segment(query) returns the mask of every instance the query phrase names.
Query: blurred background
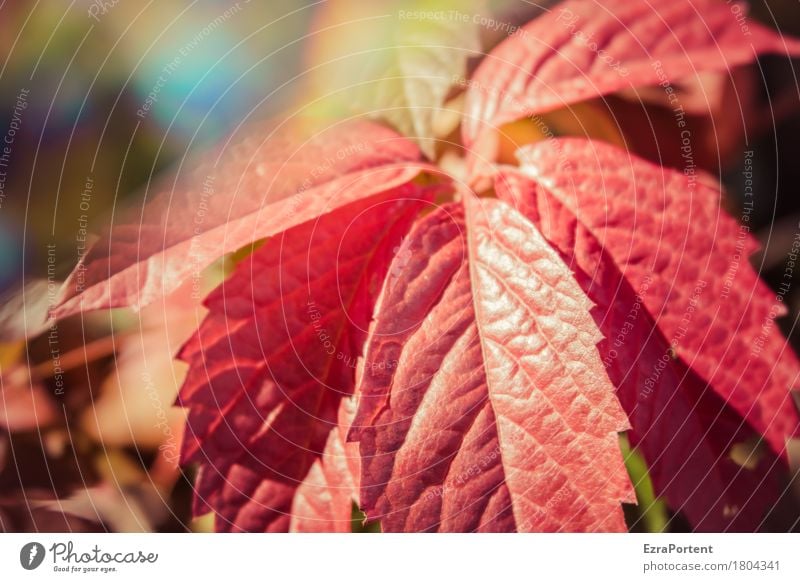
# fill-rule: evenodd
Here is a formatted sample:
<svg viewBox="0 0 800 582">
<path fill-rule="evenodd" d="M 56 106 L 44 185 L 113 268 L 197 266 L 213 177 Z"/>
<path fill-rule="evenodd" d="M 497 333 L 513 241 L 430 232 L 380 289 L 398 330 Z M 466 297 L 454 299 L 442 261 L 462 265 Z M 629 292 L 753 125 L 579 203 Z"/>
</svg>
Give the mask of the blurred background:
<svg viewBox="0 0 800 582">
<path fill-rule="evenodd" d="M 183 413 L 172 406 L 185 368 L 171 359 L 203 315 L 202 307 L 186 288 L 136 314 L 123 310 L 67 320 L 43 329 L 41 319 L 62 281 L 94 238 L 121 209 L 142 206 L 151 180 L 184 158 L 257 119 L 293 113 L 331 116 L 392 100 L 392 90 L 370 84 L 392 68 L 392 46 L 405 35 L 426 34 L 424 24 L 409 25 L 394 18 L 399 10 L 454 8 L 512 27 L 524 24 L 549 5 L 518 0 L 413 1 L 257 1 L 7 0 L 0 2 L 0 136 L 0 260 L 0 531 L 207 531 L 211 520 L 190 518 L 192 472 L 178 468 Z M 736 69 L 733 75 L 708 76 L 681 88 L 687 102 L 700 92 L 706 96 L 691 120 L 699 164 L 724 182 L 729 212 L 740 217 L 747 169 L 757 185 L 754 230 L 765 247 L 753 260 L 767 281 L 777 286 L 800 219 L 799 109 L 795 73 L 786 59 L 764 56 L 757 65 Z M 505 128 L 503 151 L 508 160 L 517 144 L 555 135 L 586 135 L 626 145 L 641 155 L 678 167 L 681 160 L 664 158 L 664 152 L 680 152 L 672 114 L 656 93 L 645 103 L 621 94 L 543 116 L 544 124 L 522 121 Z M 752 17 L 800 38 L 800 4 L 795 0 L 752 2 Z M 463 62 L 466 74 L 505 34 L 488 24 L 467 32 L 476 57 Z M 648 503 L 651 513 L 643 517 L 630 510 L 637 529 L 682 529 L 683 521 L 669 518 L 663 505 Z M 780 323 L 788 334 L 799 312 L 800 290 L 792 289 L 786 301 L 793 312 Z M 204 286 L 210 290 L 225 275 L 228 260 L 208 270 Z M 446 118 L 435 129 L 436 137 L 456 136 Z M 442 143 L 428 153 L 444 160 L 452 151 Z M 446 97 L 455 109 L 460 102 L 457 86 Z M 361 83 L 367 89 L 354 97 L 350 90 Z M 800 334 L 790 340 L 799 349 Z"/>
</svg>

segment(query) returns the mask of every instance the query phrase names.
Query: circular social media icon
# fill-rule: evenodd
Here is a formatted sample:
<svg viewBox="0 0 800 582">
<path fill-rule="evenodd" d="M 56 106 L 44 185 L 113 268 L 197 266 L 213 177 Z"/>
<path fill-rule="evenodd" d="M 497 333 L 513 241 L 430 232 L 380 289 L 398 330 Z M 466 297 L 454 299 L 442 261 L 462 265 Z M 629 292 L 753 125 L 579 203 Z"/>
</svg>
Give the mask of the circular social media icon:
<svg viewBox="0 0 800 582">
<path fill-rule="evenodd" d="M 23 546 L 20 552 L 20 562 L 23 568 L 27 570 L 32 570 L 41 565 L 45 557 L 45 549 L 43 545 L 37 542 L 30 542 Z"/>
</svg>

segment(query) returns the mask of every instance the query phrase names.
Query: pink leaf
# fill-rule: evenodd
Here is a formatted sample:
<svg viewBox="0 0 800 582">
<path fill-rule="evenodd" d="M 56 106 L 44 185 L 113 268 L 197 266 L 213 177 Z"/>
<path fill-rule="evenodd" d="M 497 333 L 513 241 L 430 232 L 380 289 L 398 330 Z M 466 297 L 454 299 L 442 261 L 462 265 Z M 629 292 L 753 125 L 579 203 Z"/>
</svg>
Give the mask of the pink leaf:
<svg viewBox="0 0 800 582">
<path fill-rule="evenodd" d="M 177 288 L 185 280 L 199 277 L 200 271 L 216 259 L 251 242 L 286 230 L 351 202 L 397 187 L 415 177 L 421 166 L 405 163 L 420 159 L 414 143 L 377 124 L 356 120 L 325 127 L 286 127 L 276 130 L 261 125 L 251 129 L 244 139 L 201 158 L 153 188 L 156 194 L 152 201 L 111 228 L 108 233 L 95 244 L 66 281 L 53 314 L 59 318 L 79 311 L 132 305 L 138 308 Z"/>
<path fill-rule="evenodd" d="M 527 25 L 501 44 L 484 59 L 469 83 L 462 134 L 464 144 L 476 156 L 475 163 L 493 161 L 496 153 L 495 130 L 502 125 L 524 117 L 533 116 L 580 101 L 627 89 L 667 82 L 674 84 L 702 72 L 721 71 L 753 61 L 762 53 L 800 55 L 800 41 L 782 38 L 767 28 L 744 18 L 745 6 L 739 3 L 727 3 L 720 0 L 660 0 L 647 2 L 567 0 Z"/>
<path fill-rule="evenodd" d="M 197 333 L 183 348 L 180 357 L 191 365 L 179 401 L 189 408 L 188 425 L 184 440 L 183 461 L 201 464 L 196 484 L 196 514 L 214 510 L 218 531 L 276 531 L 316 529 L 334 523 L 341 530 L 341 516 L 346 515 L 349 528 L 352 493 L 347 494 L 348 477 L 339 472 L 348 465 L 341 458 L 344 447 L 337 437 L 340 401 L 352 393 L 356 367 L 377 294 L 396 246 L 429 194 L 410 184 L 373 199 L 360 201 L 287 231 L 284 236 L 272 238 L 239 265 L 233 275 L 205 300 L 209 313 Z"/>
<path fill-rule="evenodd" d="M 338 418 L 339 426 L 331 430 L 324 451 L 320 458 L 316 459 L 304 481 L 298 488 L 295 494 L 291 511 L 292 517 L 289 531 L 306 532 L 333 532 L 348 533 L 352 530 L 351 505 L 358 500 L 358 481 L 360 470 L 360 460 L 358 456 L 358 446 L 354 443 L 347 443 L 345 439 L 355 413 L 354 403 L 351 398 L 343 398 L 340 405 Z"/>
<path fill-rule="evenodd" d="M 368 339 L 360 396 L 361 402 L 351 435 L 359 441 L 362 460 L 361 504 L 370 519 L 379 519 L 384 531 L 601 531 L 626 529 L 619 502 L 633 500 L 615 434 L 628 426 L 594 347 L 600 336 L 588 313 L 589 304 L 562 262 L 527 220 L 502 202 L 467 200 L 466 217 L 459 206 L 444 206 L 417 223 L 404 245 L 409 257 L 401 278 L 387 280 Z"/>
<path fill-rule="evenodd" d="M 786 438 L 797 433 L 798 417 L 790 395 L 800 376 L 799 362 L 773 321 L 786 312 L 782 295 L 767 288 L 747 261 L 757 245 L 748 232 L 749 213 L 746 208 L 741 227 L 719 207 L 720 193 L 693 174 L 688 175 L 654 165 L 606 144 L 575 139 L 562 139 L 554 143 L 533 145 L 520 151 L 523 170 L 540 184 L 539 194 L 559 203 L 569 211 L 543 224 L 543 231 L 553 242 L 566 240 L 548 233 L 567 228 L 570 239 L 558 248 L 569 257 L 569 245 L 582 245 L 578 235 L 587 231 L 597 242 L 594 255 L 602 248 L 633 289 L 638 289 L 649 280 L 649 289 L 642 302 L 675 353 L 756 429 L 761 432 L 776 452 L 783 452 Z M 577 222 L 583 228 L 575 232 Z"/>
<path fill-rule="evenodd" d="M 767 451 L 748 460 L 749 469 L 738 465 L 731 457 L 732 446 L 757 440 L 759 434 L 690 368 L 681 359 L 672 357 L 669 343 L 647 309 L 646 300 L 654 291 L 653 277 L 642 278 L 634 288 L 614 262 L 613 252 L 604 251 L 598 239 L 557 197 L 547 195 L 535 181 L 515 170 L 505 169 L 497 175 L 496 188 L 500 198 L 508 201 L 540 228 L 574 271 L 576 279 L 595 305 L 592 313 L 605 338 L 598 344 L 603 361 L 631 422 L 630 441 L 645 457 L 657 494 L 666 498 L 672 508 L 683 513 L 695 529 L 701 531 L 758 531 L 767 512 L 776 504 L 781 490 L 775 474 L 785 466 Z"/>
</svg>

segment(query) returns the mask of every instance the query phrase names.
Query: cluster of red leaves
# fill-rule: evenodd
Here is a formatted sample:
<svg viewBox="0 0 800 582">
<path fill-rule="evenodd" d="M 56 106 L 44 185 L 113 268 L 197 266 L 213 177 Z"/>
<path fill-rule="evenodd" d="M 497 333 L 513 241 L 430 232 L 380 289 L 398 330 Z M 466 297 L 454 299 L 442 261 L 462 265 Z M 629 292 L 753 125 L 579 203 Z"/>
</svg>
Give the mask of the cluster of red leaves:
<svg viewBox="0 0 800 582">
<path fill-rule="evenodd" d="M 700 71 L 721 71 L 753 60 L 761 53 L 800 54 L 800 45 L 748 21 L 745 34 L 737 12 L 718 0 L 638 2 L 569 0 L 524 27 L 484 58 L 467 85 L 462 134 L 469 183 L 485 191 L 480 198 L 422 158 L 413 141 L 363 119 L 303 128 L 295 119 L 280 127 L 257 127 L 241 142 L 206 157 L 171 183 L 132 221 L 115 226 L 88 254 L 66 284 L 56 317 L 90 309 L 146 303 L 174 289 L 223 254 L 266 238 L 205 301 L 210 313 L 179 354 L 190 368 L 178 402 L 190 411 L 182 461 L 198 465 L 195 513 L 213 511 L 220 531 L 350 531 L 353 502 L 386 531 L 624 531 L 621 503 L 635 500 L 617 440 L 623 430 L 647 462 L 656 491 L 697 530 L 756 530 L 780 497 L 786 438 L 794 435 L 799 421 L 790 394 L 800 372 L 798 361 L 772 323 L 785 309 L 745 259 L 755 246 L 748 233 L 720 209 L 720 188 L 692 168 L 680 173 L 639 159 L 623 150 L 583 139 L 552 139 L 520 149 L 518 167 L 496 165 L 498 126 L 588 98 L 689 78 Z M 732 447 L 760 439 L 768 446 L 736 463 Z"/>
</svg>

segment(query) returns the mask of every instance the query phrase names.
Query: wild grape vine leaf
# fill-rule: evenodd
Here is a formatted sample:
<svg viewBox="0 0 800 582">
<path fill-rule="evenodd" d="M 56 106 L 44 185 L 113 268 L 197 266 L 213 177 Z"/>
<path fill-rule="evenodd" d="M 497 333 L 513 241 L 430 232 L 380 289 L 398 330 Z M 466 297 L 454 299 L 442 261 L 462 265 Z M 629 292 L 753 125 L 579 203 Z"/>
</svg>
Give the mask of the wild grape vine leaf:
<svg viewBox="0 0 800 582">
<path fill-rule="evenodd" d="M 636 256 L 643 256 L 634 249 L 614 244 L 605 249 L 588 225 L 586 216 L 599 210 L 600 206 L 579 209 L 577 214 L 542 185 L 518 170 L 505 168 L 496 176 L 496 189 L 500 199 L 506 200 L 537 225 L 570 266 L 577 281 L 595 305 L 592 314 L 604 337 L 599 346 L 601 356 L 632 426 L 628 434 L 631 444 L 644 455 L 657 495 L 665 497 L 672 508 L 683 513 L 696 531 L 756 531 L 782 492 L 778 477 L 784 465 L 768 450 L 746 461 L 747 467 L 742 467 L 731 458 L 732 446 L 757 440 L 760 434 L 680 358 L 673 358 L 670 342 L 648 309 L 661 286 L 653 280 L 661 273 L 650 273 L 631 283 L 615 261 L 615 249 Z M 651 208 L 641 205 L 630 217 L 630 234 L 637 244 L 646 243 L 637 228 L 650 229 L 652 224 L 634 225 L 638 214 L 649 214 Z M 605 187 L 608 198 L 629 198 L 619 187 L 620 182 L 614 179 Z M 703 192 L 708 198 L 699 204 L 708 208 L 715 207 L 713 193 Z M 618 229 L 624 229 L 624 225 L 614 222 L 621 214 L 611 212 L 610 222 Z M 666 196 L 681 196 L 681 190 L 671 190 Z M 676 213 L 674 220 L 686 220 Z M 616 165 L 622 159 L 618 151 Z M 541 182 L 547 183 L 547 172 Z"/>
<path fill-rule="evenodd" d="M 438 208 L 416 224 L 403 245 L 409 258 L 400 278 L 389 279 L 380 298 L 367 342 L 359 392 L 359 408 L 350 436 L 361 445 L 361 507 L 370 519 L 379 519 L 384 531 L 622 531 L 625 527 L 620 502 L 634 500 L 617 442 L 617 433 L 628 426 L 594 347 L 601 337 L 588 312 L 590 304 L 561 260 L 527 220 L 503 202 L 466 199 L 466 211 L 456 204 Z"/>
<path fill-rule="evenodd" d="M 564 255 L 571 256 L 581 244 L 591 258 L 602 252 L 609 258 L 634 290 L 649 285 L 641 301 L 676 354 L 684 360 L 715 392 L 759 431 L 777 454 L 784 453 L 786 439 L 797 433 L 798 417 L 790 392 L 799 384 L 800 364 L 773 321 L 786 312 L 782 296 L 770 291 L 747 261 L 757 245 L 748 232 L 746 211 L 741 227 L 720 208 L 720 193 L 692 175 L 656 166 L 607 144 L 569 138 L 528 146 L 519 151 L 523 170 L 538 183 L 537 194 L 570 211 L 543 221 L 542 230 Z M 585 270 L 594 278 L 597 265 Z"/>
<path fill-rule="evenodd" d="M 290 124 L 276 130 L 269 124 L 255 124 L 237 144 L 227 144 L 158 184 L 156 197 L 133 216 L 126 216 L 92 247 L 62 287 L 59 305 L 52 312 L 58 318 L 83 310 L 125 306 L 140 307 L 173 290 L 224 254 L 237 250 L 250 242 L 285 230 L 351 202 L 402 185 L 419 173 L 419 167 L 409 163 L 419 159 L 419 151 L 413 142 L 380 125 L 362 120 L 352 120 L 328 126 Z"/>
<path fill-rule="evenodd" d="M 466 22 L 445 18 L 421 20 L 400 18 L 395 39 L 395 45 L 386 51 L 375 51 L 370 56 L 375 59 L 364 74 L 365 82 L 356 87 L 356 110 L 387 120 L 400 132 L 415 139 L 424 153 L 432 160 L 435 156 L 435 119 L 443 106 L 452 86 L 467 74 L 467 60 L 481 49 L 479 26 L 472 19 Z M 401 13 L 453 11 L 464 6 L 461 2 L 439 1 L 432 7 L 429 2 L 413 4 L 403 2 Z"/>
<path fill-rule="evenodd" d="M 668 82 L 675 84 L 700 72 L 722 71 L 753 61 L 761 52 L 800 55 L 800 41 L 783 38 L 755 22 L 744 20 L 731 4 L 718 0 L 671 0 L 667 2 L 633 2 L 625 0 L 596 1 L 568 0 L 557 5 L 502 43 L 483 60 L 470 81 L 466 99 L 462 138 L 480 172 L 484 161 L 492 161 L 496 153 L 495 130 L 505 123 L 542 113 L 580 101 L 622 90 Z"/>
<path fill-rule="evenodd" d="M 346 442 L 346 435 L 351 425 L 355 410 L 353 398 L 344 397 L 340 404 L 338 414 L 338 425 L 331 430 L 322 455 L 315 460 L 301 485 L 296 490 L 292 504 L 289 531 L 306 532 L 334 532 L 349 533 L 352 529 L 351 524 L 353 503 L 358 503 L 360 461 L 357 444 Z"/>
<path fill-rule="evenodd" d="M 796 433 L 797 415 L 790 398 L 800 366 L 773 323 L 784 311 L 780 295 L 771 294 L 746 261 L 755 245 L 747 232 L 719 209 L 719 191 L 687 167 L 685 174 L 662 169 L 606 145 L 580 140 L 552 140 L 524 149 L 519 170 L 494 167 L 496 200 L 476 197 L 448 183 L 449 202 L 426 208 L 443 191 L 422 170 L 435 175 L 411 140 L 372 122 L 349 121 L 323 127 L 255 127 L 251 136 L 204 159 L 164 185 L 139 215 L 116 224 L 87 255 L 66 283 L 55 316 L 104 307 L 143 304 L 170 291 L 221 255 L 257 240 L 266 239 L 207 300 L 208 316 L 179 354 L 190 366 L 178 403 L 189 409 L 181 461 L 199 466 L 194 512 L 213 511 L 220 531 L 348 531 L 353 501 L 387 531 L 624 531 L 621 503 L 634 500 L 616 437 L 628 428 L 632 443 L 644 454 L 656 489 L 699 530 L 757 530 L 778 499 L 786 437 Z M 738 19 L 728 5 L 710 0 L 637 3 L 567 1 L 499 45 L 469 81 L 462 140 L 468 158 L 493 160 L 492 130 L 503 123 L 592 97 L 744 64 L 764 52 L 800 53 L 800 44 Z M 764 438 L 769 450 L 734 461 L 733 448 Z M 438 108 L 447 88 L 438 84 L 411 109 Z M 403 129 L 421 139 L 431 120 L 422 116 Z"/>
<path fill-rule="evenodd" d="M 184 463 L 195 462 L 201 467 L 196 483 L 196 514 L 214 510 L 219 531 L 271 531 L 328 529 L 349 530 L 354 479 L 340 470 L 348 464 L 342 456 L 345 446 L 339 432 L 341 400 L 352 395 L 355 363 L 359 356 L 377 295 L 394 250 L 430 192 L 410 184 L 368 200 L 357 202 L 273 237 L 238 266 L 234 274 L 206 299 L 209 314 L 179 355 L 190 367 L 178 401 L 190 410 L 182 455 Z"/>
</svg>

